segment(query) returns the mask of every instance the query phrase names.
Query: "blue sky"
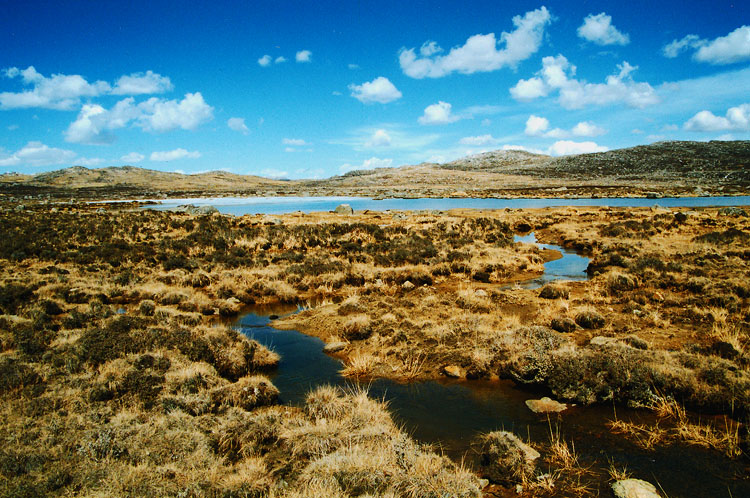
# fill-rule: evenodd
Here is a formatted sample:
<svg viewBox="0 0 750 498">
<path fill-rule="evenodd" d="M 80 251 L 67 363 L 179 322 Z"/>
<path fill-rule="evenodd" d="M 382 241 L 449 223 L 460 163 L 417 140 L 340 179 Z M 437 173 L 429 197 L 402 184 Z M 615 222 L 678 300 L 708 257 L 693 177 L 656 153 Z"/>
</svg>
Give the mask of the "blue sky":
<svg viewBox="0 0 750 498">
<path fill-rule="evenodd" d="M 323 178 L 354 169 L 445 161 L 488 150 L 515 148 L 556 155 L 606 150 L 666 140 L 750 139 L 750 5 L 746 2 L 631 1 L 623 2 L 380 1 L 376 2 L 285 1 L 223 2 L 39 2 L 4 1 L 0 21 L 0 172 L 36 173 L 76 165 L 95 167 L 128 165 L 187 173 L 223 169 L 237 173 L 290 178 Z"/>
</svg>

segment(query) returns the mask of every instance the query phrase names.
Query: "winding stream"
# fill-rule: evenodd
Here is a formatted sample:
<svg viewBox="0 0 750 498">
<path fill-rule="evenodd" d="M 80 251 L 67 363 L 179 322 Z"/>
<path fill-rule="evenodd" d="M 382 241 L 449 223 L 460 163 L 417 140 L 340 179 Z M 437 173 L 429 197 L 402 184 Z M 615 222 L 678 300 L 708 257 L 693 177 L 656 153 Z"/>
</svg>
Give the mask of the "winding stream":
<svg viewBox="0 0 750 498">
<path fill-rule="evenodd" d="M 419 441 L 433 444 L 455 460 L 473 464 L 472 441 L 478 434 L 498 429 L 510 430 L 535 442 L 549 442 L 551 431 L 557 431 L 567 442 L 572 442 L 582 464 L 591 468 L 592 479 L 603 494 L 609 494 L 606 470 L 611 460 L 618 468 L 626 467 L 632 475 L 657 484 L 670 498 L 699 496 L 724 497 L 750 496 L 747 462 L 733 461 L 715 452 L 692 446 L 674 444 L 651 451 L 643 450 L 625 439 L 610 432 L 605 423 L 616 418 L 642 423 L 655 421 L 652 413 L 611 406 L 572 407 L 559 416 L 536 415 L 525 406 L 525 401 L 546 394 L 519 388 L 509 381 L 470 381 L 446 380 L 399 383 L 385 379 L 376 379 L 364 384 L 372 397 L 386 400 L 395 420 Z M 354 382 L 339 375 L 341 362 L 323 353 L 321 340 L 293 330 L 278 330 L 271 327 L 271 314 L 295 313 L 296 307 L 255 308 L 236 323 L 243 333 L 278 352 L 282 356 L 278 368 L 270 377 L 281 393 L 281 403 L 300 406 L 309 390 L 321 385 L 353 386 Z M 554 246 L 544 246 L 562 252 L 563 258 L 545 264 L 545 276 L 523 284 L 532 288 L 556 279 L 583 279 L 588 259 Z M 533 233 L 516 240 L 535 244 Z"/>
</svg>

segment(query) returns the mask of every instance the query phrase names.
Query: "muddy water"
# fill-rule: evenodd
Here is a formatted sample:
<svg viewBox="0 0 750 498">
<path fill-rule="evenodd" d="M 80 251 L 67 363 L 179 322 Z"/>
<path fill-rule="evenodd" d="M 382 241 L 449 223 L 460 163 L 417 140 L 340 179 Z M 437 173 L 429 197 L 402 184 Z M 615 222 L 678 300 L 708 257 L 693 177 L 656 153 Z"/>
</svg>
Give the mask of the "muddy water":
<svg viewBox="0 0 750 498">
<path fill-rule="evenodd" d="M 470 466 L 474 457 L 470 444 L 478 434 L 498 429 L 510 430 L 534 442 L 547 443 L 552 431 L 557 431 L 567 441 L 572 442 L 582 464 L 591 468 L 593 486 L 599 488 L 604 496 L 609 496 L 606 469 L 610 460 L 620 468 L 626 466 L 633 476 L 659 484 L 669 497 L 729 497 L 750 496 L 750 481 L 747 477 L 749 469 L 740 462 L 727 459 L 717 453 L 686 445 L 673 445 L 653 451 L 646 451 L 609 432 L 606 422 L 615 418 L 643 423 L 654 421 L 650 413 L 609 406 L 573 407 L 559 416 L 547 417 L 534 414 L 525 405 L 525 400 L 539 397 L 546 394 L 517 388 L 510 381 L 428 381 L 403 384 L 384 379 L 377 379 L 364 384 L 372 397 L 386 400 L 395 419 L 417 440 L 433 444 L 457 461 L 463 460 Z M 308 391 L 320 385 L 353 386 L 353 381 L 340 376 L 341 362 L 322 353 L 323 341 L 294 331 L 277 330 L 271 327 L 270 313 L 281 314 L 295 312 L 295 308 L 257 309 L 241 318 L 236 324 L 248 336 L 272 348 L 282 356 L 279 367 L 270 377 L 281 392 L 281 403 L 301 406 Z"/>
</svg>

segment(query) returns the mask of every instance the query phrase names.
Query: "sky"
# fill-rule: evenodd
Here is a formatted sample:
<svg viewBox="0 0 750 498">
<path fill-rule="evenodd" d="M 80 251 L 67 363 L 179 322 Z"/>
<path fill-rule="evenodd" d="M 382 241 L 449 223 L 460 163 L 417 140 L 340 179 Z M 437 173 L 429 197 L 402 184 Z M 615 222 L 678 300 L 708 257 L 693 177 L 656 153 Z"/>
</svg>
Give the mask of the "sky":
<svg viewBox="0 0 750 498">
<path fill-rule="evenodd" d="M 0 1 L 0 172 L 38 173 L 76 165 L 98 167 L 131 165 L 144 168 L 191 173 L 218 170 L 276 178 L 324 178 L 354 170 L 448 161 L 489 150 L 516 149 L 554 155 L 604 151 L 667 140 L 750 140 L 750 2 L 722 1 L 539 2 L 467 1 L 292 1 L 276 0 L 191 2 L 173 1 Z"/>
</svg>

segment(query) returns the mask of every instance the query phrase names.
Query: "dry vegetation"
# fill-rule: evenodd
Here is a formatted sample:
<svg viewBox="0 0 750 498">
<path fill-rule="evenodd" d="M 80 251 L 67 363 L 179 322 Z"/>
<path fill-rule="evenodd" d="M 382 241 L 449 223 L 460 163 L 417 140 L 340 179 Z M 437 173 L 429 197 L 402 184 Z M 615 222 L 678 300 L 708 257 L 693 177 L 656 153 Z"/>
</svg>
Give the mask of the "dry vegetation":
<svg viewBox="0 0 750 498">
<path fill-rule="evenodd" d="M 311 393 L 304 408 L 275 406 L 278 391 L 263 374 L 276 366 L 279 356 L 221 323 L 252 303 L 297 302 L 306 310 L 276 323 L 346 345 L 338 354 L 345 362 L 344 374 L 359 378 L 377 376 L 408 380 L 440 376 L 449 365 L 465 379 L 508 377 L 521 384 L 543 386 L 559 399 L 583 404 L 610 402 L 661 410 L 662 429 L 614 423 L 612 428 L 645 440 L 649 429 L 664 441 L 691 441 L 736 457 L 748 451 L 747 418 L 750 411 L 749 218 L 707 209 L 686 214 L 654 209 L 560 209 L 408 215 L 369 213 L 348 217 L 328 214 L 228 217 L 80 206 L 39 206 L 0 212 L 0 463 L 0 496 L 82 495 L 87 496 L 480 496 L 477 477 L 410 439 L 393 424 L 385 406 L 362 393 L 321 388 Z M 577 249 L 591 255 L 590 281 L 560 283 L 542 291 L 514 287 L 512 283 L 541 274 L 547 254 L 531 244 L 513 243 L 514 231 L 531 228 L 542 241 Z M 527 489 L 540 494 L 566 489 L 572 495 L 585 493 L 585 469 L 579 469 L 574 448 L 555 435 L 543 451 L 552 471 Z M 699 420 L 683 408 L 727 416 Z"/>
</svg>

